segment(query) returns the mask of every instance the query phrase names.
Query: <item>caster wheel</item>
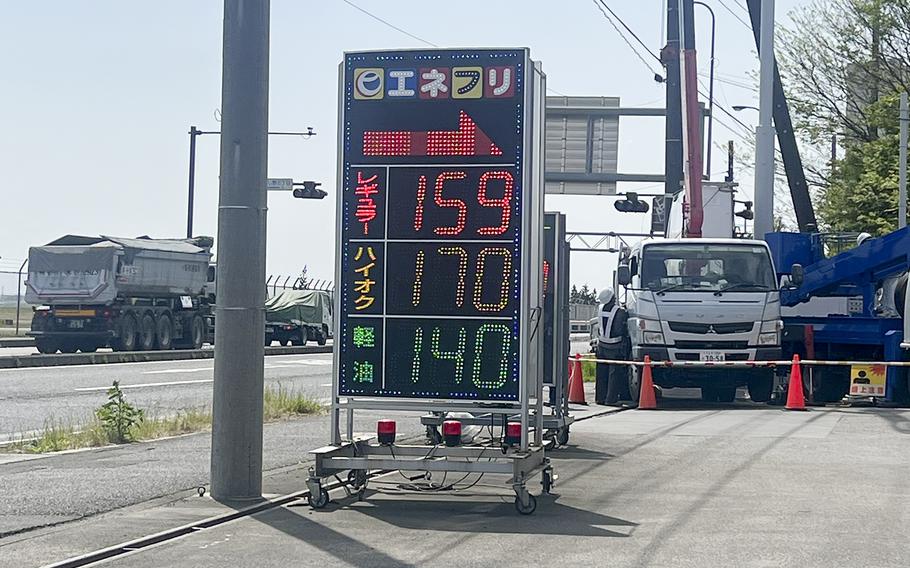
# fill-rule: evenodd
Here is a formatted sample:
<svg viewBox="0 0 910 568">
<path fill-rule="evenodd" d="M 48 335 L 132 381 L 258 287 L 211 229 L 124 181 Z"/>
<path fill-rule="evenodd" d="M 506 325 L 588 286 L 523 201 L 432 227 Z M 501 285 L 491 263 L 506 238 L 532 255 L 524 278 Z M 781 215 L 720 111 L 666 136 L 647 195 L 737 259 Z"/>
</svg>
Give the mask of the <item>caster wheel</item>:
<svg viewBox="0 0 910 568">
<path fill-rule="evenodd" d="M 569 426 L 564 426 L 558 430 L 557 436 L 556 440 L 559 446 L 564 446 L 568 444 L 569 440 Z"/>
<path fill-rule="evenodd" d="M 529 515 L 535 512 L 537 505 L 537 501 L 534 495 L 528 494 L 528 503 L 526 507 L 522 502 L 520 496 L 516 496 L 515 501 L 515 505 L 516 509 L 520 514 L 525 515 Z"/>
<path fill-rule="evenodd" d="M 545 470 L 542 474 L 541 482 L 542 488 L 544 494 L 550 494 L 554 485 L 555 477 L 552 470 Z"/>
<path fill-rule="evenodd" d="M 367 479 L 366 470 L 350 470 L 347 479 L 348 483 L 351 487 L 355 489 L 362 488 L 366 485 Z"/>
<path fill-rule="evenodd" d="M 441 434 L 436 426 L 427 426 L 427 438 L 429 442 L 434 445 L 438 445 L 442 443 L 443 439 Z"/>
<path fill-rule="evenodd" d="M 321 509 L 325 507 L 329 502 L 329 497 L 328 492 L 324 489 L 320 489 L 318 496 L 314 497 L 312 494 L 308 496 L 308 501 L 310 506 L 314 509 Z"/>
</svg>

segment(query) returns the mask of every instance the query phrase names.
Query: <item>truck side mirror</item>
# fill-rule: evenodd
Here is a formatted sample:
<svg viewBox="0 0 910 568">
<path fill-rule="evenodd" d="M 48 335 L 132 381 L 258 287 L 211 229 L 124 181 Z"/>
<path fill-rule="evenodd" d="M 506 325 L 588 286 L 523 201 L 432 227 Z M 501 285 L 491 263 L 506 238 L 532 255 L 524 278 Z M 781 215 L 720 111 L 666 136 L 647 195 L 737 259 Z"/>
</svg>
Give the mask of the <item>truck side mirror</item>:
<svg viewBox="0 0 910 568">
<path fill-rule="evenodd" d="M 791 284 L 797 287 L 802 285 L 804 278 L 804 269 L 802 265 L 797 263 L 794 263 L 791 268 L 791 275 L 790 280 Z"/>
<path fill-rule="evenodd" d="M 617 281 L 620 285 L 624 286 L 628 286 L 631 282 L 631 272 L 630 268 L 628 264 L 620 264 L 617 268 Z"/>
</svg>

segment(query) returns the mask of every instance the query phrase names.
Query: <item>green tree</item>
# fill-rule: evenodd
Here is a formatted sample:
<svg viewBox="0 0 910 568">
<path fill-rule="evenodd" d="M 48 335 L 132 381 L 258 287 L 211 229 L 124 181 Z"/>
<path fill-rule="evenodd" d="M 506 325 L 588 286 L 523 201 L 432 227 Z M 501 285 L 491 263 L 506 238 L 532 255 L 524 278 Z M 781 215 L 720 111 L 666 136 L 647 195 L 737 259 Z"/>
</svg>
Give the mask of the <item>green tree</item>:
<svg viewBox="0 0 910 568">
<path fill-rule="evenodd" d="M 910 89 L 910 0 L 816 0 L 791 14 L 793 26 L 782 28 L 778 42 L 777 54 L 794 121 L 794 129 L 802 144 L 804 162 L 810 184 L 814 187 L 818 215 L 824 229 L 835 231 L 867 231 L 880 234 L 894 229 L 897 223 L 898 93 Z M 832 163 L 829 150 L 834 136 L 838 139 L 842 155 Z"/>
</svg>

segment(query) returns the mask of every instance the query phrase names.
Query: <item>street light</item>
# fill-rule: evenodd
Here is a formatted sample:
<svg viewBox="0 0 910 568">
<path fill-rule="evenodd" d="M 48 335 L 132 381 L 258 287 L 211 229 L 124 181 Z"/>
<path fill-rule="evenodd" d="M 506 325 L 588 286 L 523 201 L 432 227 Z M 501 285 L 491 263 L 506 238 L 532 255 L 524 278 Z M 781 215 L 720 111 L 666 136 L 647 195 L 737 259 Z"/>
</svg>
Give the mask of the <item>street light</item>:
<svg viewBox="0 0 910 568">
<path fill-rule="evenodd" d="M 757 107 L 749 105 L 735 105 L 731 107 L 735 111 L 739 112 L 747 109 L 752 110 L 756 110 L 754 111 L 760 112 L 760 109 Z"/>
<path fill-rule="evenodd" d="M 195 169 L 196 137 L 203 135 L 220 135 L 221 131 L 202 131 L 191 125 L 189 133 L 190 137 L 189 166 L 188 193 L 187 224 L 187 229 L 186 233 L 189 240 L 193 237 L 193 220 L 195 177 Z M 312 127 L 307 127 L 307 132 L 268 132 L 267 134 L 271 136 L 299 136 L 309 138 L 317 134 Z"/>
</svg>

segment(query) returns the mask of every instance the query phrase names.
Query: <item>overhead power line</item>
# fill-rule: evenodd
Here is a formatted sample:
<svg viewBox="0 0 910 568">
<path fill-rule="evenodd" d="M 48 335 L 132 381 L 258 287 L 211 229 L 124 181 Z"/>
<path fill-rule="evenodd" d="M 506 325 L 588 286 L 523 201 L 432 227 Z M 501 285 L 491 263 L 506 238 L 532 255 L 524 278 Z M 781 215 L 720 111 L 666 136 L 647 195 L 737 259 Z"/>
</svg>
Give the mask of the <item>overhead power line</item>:
<svg viewBox="0 0 910 568">
<path fill-rule="evenodd" d="M 385 20 L 357 5 L 349 0 L 342 0 L 347 4 L 370 17 L 397 31 L 410 37 L 420 42 L 433 47 L 439 47 L 438 45 L 413 34 Z"/>
<path fill-rule="evenodd" d="M 597 0 L 592 0 L 604 17 L 612 26 L 623 41 L 627 44 L 630 49 L 642 63 L 652 74 L 659 75 L 659 73 L 653 69 L 650 63 L 640 54 L 638 50 L 630 41 L 607 12 L 607 9 L 615 18 L 615 13 L 605 4 L 601 1 Z M 654 58 L 654 54 L 645 46 L 646 52 Z M 628 30 L 629 28 L 617 17 L 621 24 Z M 638 38 L 634 33 L 630 32 L 634 37 Z M 639 38 L 639 43 L 643 44 Z M 661 61 L 657 57 L 658 62 Z"/>
<path fill-rule="evenodd" d="M 652 52 L 650 47 L 646 44 L 641 39 L 624 21 L 622 18 L 617 15 L 615 11 L 606 4 L 605 0 L 594 0 L 596 5 L 602 6 L 602 8 L 609 12 L 625 29 L 646 51 L 649 55 L 662 64 L 662 62 L 659 57 Z"/>
<path fill-rule="evenodd" d="M 720 5 L 728 11 L 732 15 L 743 25 L 749 30 L 753 30 L 751 24 L 742 19 L 739 14 L 738 14 L 732 9 L 729 6 L 724 0 L 717 0 Z"/>
</svg>

